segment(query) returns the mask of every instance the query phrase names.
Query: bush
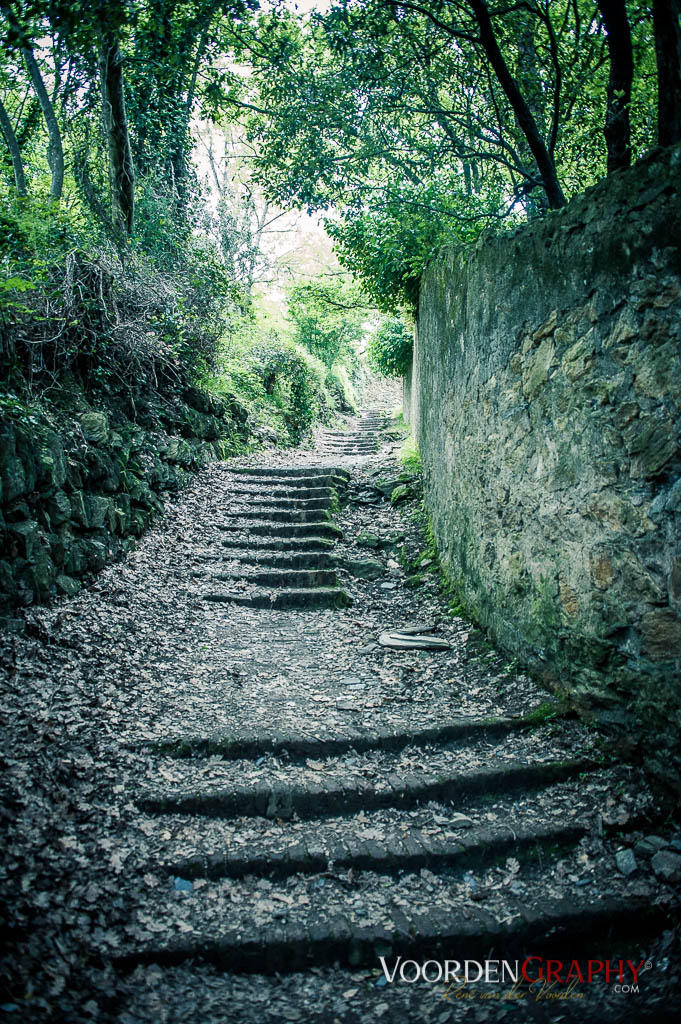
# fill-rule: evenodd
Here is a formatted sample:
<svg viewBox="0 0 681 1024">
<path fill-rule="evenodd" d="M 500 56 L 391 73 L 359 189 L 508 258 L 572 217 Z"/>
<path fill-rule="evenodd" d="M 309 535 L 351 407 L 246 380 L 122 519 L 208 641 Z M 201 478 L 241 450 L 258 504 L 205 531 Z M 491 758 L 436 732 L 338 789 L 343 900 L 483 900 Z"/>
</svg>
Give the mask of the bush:
<svg viewBox="0 0 681 1024">
<path fill-rule="evenodd" d="M 399 377 L 405 375 L 411 367 L 413 352 L 413 338 L 411 332 L 400 318 L 396 317 L 385 318 L 369 341 L 368 352 L 368 361 L 371 368 L 378 374 L 388 377 Z"/>
<path fill-rule="evenodd" d="M 213 385 L 238 397 L 249 411 L 249 421 L 257 431 L 262 428 L 281 444 L 296 445 L 306 437 L 317 422 L 330 422 L 336 405 L 333 393 L 328 387 L 329 371 L 318 359 L 274 330 L 262 330 L 262 325 L 252 322 L 226 344 L 221 367 Z"/>
<path fill-rule="evenodd" d="M 123 254 L 76 210 L 65 210 L 21 198 L 0 212 L 0 312 L 3 322 L 2 373 L 37 392 L 72 373 L 87 390 L 126 395 L 134 409 L 135 397 L 148 390 L 180 389 L 213 371 L 226 315 L 238 308 L 240 297 L 206 240 L 167 232 L 167 250 L 172 252 L 172 270 L 160 247 L 150 253 L 134 247 Z"/>
</svg>

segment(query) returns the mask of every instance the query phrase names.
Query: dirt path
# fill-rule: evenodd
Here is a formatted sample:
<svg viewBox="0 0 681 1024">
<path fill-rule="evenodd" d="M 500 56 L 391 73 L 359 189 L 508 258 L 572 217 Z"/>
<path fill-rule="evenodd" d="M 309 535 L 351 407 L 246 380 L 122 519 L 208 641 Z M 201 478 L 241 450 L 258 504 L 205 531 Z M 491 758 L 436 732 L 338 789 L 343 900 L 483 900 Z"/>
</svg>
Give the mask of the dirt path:
<svg viewBox="0 0 681 1024">
<path fill-rule="evenodd" d="M 27 613 L 28 634 L 3 639 L 5 737 L 3 894 L 11 935 L 1 1019 L 185 1024 L 406 1021 L 627 1021 L 675 1019 L 678 1010 L 679 960 L 674 922 L 680 838 L 638 771 L 605 757 L 594 733 L 563 713 L 555 699 L 488 648 L 468 623 L 452 616 L 423 558 L 414 502 L 393 509 L 384 496 L 397 474 L 384 411 L 377 408 L 342 433 L 325 432 L 315 452 L 276 453 L 204 471 L 124 563 L 107 568 L 76 598 Z M 563 960 L 562 976 L 553 988 L 503 981 L 466 985 L 386 980 L 379 957 L 391 972 L 398 957 L 431 962 L 430 979 L 444 960 L 523 962 L 527 955 Z M 380 645 L 380 635 L 416 627 L 447 642 L 438 650 Z M 623 959 L 623 983 L 634 983 L 628 960 L 640 969 L 639 994 L 622 994 L 604 966 Z M 570 960 L 601 962 L 591 983 L 565 984 Z"/>
</svg>

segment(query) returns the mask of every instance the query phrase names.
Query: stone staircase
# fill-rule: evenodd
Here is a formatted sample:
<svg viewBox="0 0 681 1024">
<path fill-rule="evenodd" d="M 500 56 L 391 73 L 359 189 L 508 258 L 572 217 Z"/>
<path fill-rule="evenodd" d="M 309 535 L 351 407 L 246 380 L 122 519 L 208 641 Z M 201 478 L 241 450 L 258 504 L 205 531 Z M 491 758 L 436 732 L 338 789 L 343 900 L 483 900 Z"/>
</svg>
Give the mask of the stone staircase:
<svg viewBox="0 0 681 1024">
<path fill-rule="evenodd" d="M 376 408 L 362 412 L 355 426 L 347 431 L 325 430 L 320 433 L 317 440 L 317 450 L 325 455 L 358 457 L 372 455 L 377 451 L 380 443 L 380 433 L 388 424 L 387 412 Z"/>
<path fill-rule="evenodd" d="M 385 735 L 365 736 L 360 755 L 349 737 L 345 746 L 295 737 L 205 737 L 166 748 L 157 779 L 137 798 L 151 828 L 169 837 L 161 870 L 192 892 L 193 916 L 188 921 L 183 904 L 167 896 L 160 898 L 155 915 L 165 922 L 164 938 L 128 950 L 121 962 L 171 965 L 198 958 L 226 971 L 268 973 L 339 964 L 346 969 L 377 966 L 379 955 L 427 959 L 458 955 L 521 958 L 529 952 L 590 955 L 585 947 L 608 950 L 615 936 L 620 951 L 667 922 L 670 906 L 654 905 L 649 894 L 636 896 L 619 873 L 606 872 L 593 881 L 580 869 L 603 834 L 598 815 L 617 776 L 590 757 L 565 760 L 551 756 L 549 741 L 529 761 L 524 743 L 528 721 L 455 722 L 436 744 L 431 730 L 412 732 L 387 749 Z M 481 878 L 485 869 L 500 864 L 507 875 L 496 892 L 486 892 Z M 252 914 L 263 899 L 270 916 L 265 928 Z M 227 898 L 230 918 L 222 913 Z"/>
<path fill-rule="evenodd" d="M 331 520 L 332 511 L 337 511 L 349 478 L 348 471 L 339 467 L 312 466 L 308 467 L 235 468 L 230 471 L 235 481 L 230 493 L 235 500 L 218 525 L 224 536 L 222 546 L 229 569 L 210 571 L 210 587 L 202 593 L 204 600 L 245 605 L 255 608 L 340 608 L 350 603 L 350 597 L 339 587 L 331 552 L 342 531 Z"/>
<path fill-rule="evenodd" d="M 620 822 L 607 816 L 613 792 L 636 788 L 636 780 L 604 760 L 594 745 L 574 743 L 578 722 L 548 722 L 539 712 L 515 717 L 430 719 L 421 712 L 400 729 L 376 723 L 333 733 L 304 723 L 305 709 L 300 706 L 300 731 L 289 725 L 195 734 L 156 743 L 154 767 L 137 793 L 138 834 L 149 836 L 149 874 L 166 882 L 149 890 L 126 932 L 134 937 L 113 958 L 121 969 L 211 966 L 229 977 L 305 974 L 314 990 L 316 971 L 377 970 L 380 958 L 522 960 L 526 955 L 584 957 L 636 956 L 647 936 L 659 934 L 677 915 L 679 902 L 650 870 L 645 884 L 615 867 L 609 837 L 657 826 L 651 811 Z M 331 519 L 351 478 L 347 468 L 319 465 L 229 468 L 229 508 L 215 524 L 222 546 L 208 573 L 201 601 L 241 605 L 255 610 L 236 626 L 272 640 L 267 670 L 285 657 L 306 629 L 324 630 L 324 609 L 341 609 L 351 600 L 338 584 L 334 546 L 341 532 Z M 325 434 L 318 454 L 358 457 L 375 451 L 384 414 L 371 411 L 350 435 Z"/>
</svg>

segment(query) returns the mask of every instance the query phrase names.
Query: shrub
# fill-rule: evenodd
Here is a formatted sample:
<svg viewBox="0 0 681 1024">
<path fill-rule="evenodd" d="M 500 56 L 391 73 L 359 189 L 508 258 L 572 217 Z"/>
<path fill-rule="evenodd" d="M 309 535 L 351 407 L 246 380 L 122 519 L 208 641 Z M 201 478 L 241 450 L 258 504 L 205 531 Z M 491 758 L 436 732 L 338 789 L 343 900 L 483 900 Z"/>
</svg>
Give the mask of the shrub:
<svg viewBox="0 0 681 1024">
<path fill-rule="evenodd" d="M 410 370 L 413 351 L 413 337 L 403 320 L 397 317 L 385 318 L 371 338 L 368 347 L 368 361 L 371 368 L 380 375 L 388 377 L 402 376 Z"/>
</svg>

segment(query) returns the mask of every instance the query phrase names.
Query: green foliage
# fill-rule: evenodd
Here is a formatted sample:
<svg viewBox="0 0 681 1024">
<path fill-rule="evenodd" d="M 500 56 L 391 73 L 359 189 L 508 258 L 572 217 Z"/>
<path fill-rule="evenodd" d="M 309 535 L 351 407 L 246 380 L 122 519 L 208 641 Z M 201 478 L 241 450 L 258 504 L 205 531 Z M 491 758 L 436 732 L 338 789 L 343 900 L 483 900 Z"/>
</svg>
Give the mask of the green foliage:
<svg viewBox="0 0 681 1024">
<path fill-rule="evenodd" d="M 418 445 L 413 435 L 409 435 L 403 443 L 400 453 L 400 461 L 405 471 L 415 475 L 420 475 L 423 469 L 421 457 Z"/>
<path fill-rule="evenodd" d="M 400 377 L 407 373 L 411 367 L 413 352 L 413 335 L 402 319 L 398 317 L 390 317 L 384 319 L 370 339 L 368 347 L 368 361 L 371 368 L 378 374 L 388 377 Z"/>
<path fill-rule="evenodd" d="M 604 23 L 594 0 L 557 0 L 536 4 L 490 5 L 477 1 L 398 5 L 378 0 L 333 0 L 325 11 L 298 20 L 289 8 L 276 5 L 263 14 L 238 56 L 254 70 L 239 83 L 234 76 L 224 97 L 227 110 L 242 107 L 257 178 L 270 200 L 318 211 L 336 210 L 327 223 L 343 266 L 352 272 L 381 309 L 394 311 L 417 300 L 418 279 L 426 263 L 443 244 L 474 241 L 486 226 L 538 215 L 597 181 L 606 171 L 605 120 L 609 71 Z M 656 89 L 650 10 L 635 6 L 628 11 L 634 46 L 634 87 L 630 109 L 634 157 L 655 143 Z M 517 86 L 526 113 L 521 117 L 484 45 L 481 26 L 487 16 L 509 81 Z"/>
<path fill-rule="evenodd" d="M 345 393 L 341 367 L 332 370 L 292 339 L 289 332 L 280 328 L 277 321 L 257 303 L 223 336 L 217 369 L 210 386 L 236 396 L 249 410 L 249 422 L 262 440 L 287 445 L 297 444 L 306 439 L 315 423 L 331 421 L 337 409 L 343 405 L 339 391 Z"/>
<path fill-rule="evenodd" d="M 324 375 L 317 363 L 293 344 L 273 339 L 252 351 L 265 392 L 279 409 L 291 439 L 295 444 L 304 438 L 316 421 L 322 418 L 328 407 L 328 401 L 324 388 Z"/>
<path fill-rule="evenodd" d="M 288 313 L 293 329 L 293 339 L 331 369 L 338 362 L 351 365 L 357 361 L 356 350 L 365 332 L 365 324 L 371 308 L 357 287 L 337 278 L 319 279 L 298 283 L 289 288 L 287 293 Z"/>
<path fill-rule="evenodd" d="M 122 393 L 134 407 L 135 396 L 146 390 L 169 389 L 178 390 L 212 370 L 227 317 L 238 314 L 242 300 L 237 284 L 227 276 L 208 242 L 170 225 L 164 235 L 159 235 L 147 251 L 136 245 L 124 258 L 82 209 L 68 210 L 25 198 L 8 203 L 0 213 L 0 311 L 6 319 L 0 370 L 27 381 L 35 392 L 54 385 L 55 380 L 74 373 L 88 390 Z"/>
</svg>

